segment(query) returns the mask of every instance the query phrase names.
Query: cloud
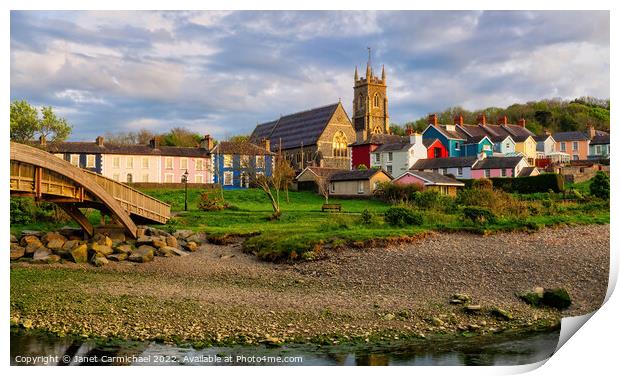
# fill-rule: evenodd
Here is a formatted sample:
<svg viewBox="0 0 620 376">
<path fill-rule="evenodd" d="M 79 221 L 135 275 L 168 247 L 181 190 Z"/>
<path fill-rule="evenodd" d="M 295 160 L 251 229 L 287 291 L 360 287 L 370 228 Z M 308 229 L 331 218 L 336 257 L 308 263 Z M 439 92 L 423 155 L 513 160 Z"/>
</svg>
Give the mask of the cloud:
<svg viewBox="0 0 620 376">
<path fill-rule="evenodd" d="M 51 105 L 61 110 L 74 126 L 73 139 L 93 139 L 103 128 L 110 131 L 149 128 L 164 130 L 176 126 L 185 126 L 199 133 L 210 133 L 217 137 L 250 132 L 256 124 L 285 114 L 342 100 L 350 113 L 354 66 L 364 67 L 367 59 L 366 46 L 372 47 L 375 70 L 384 63 L 387 71 L 391 121 L 402 123 L 450 106 L 464 106 L 473 110 L 488 106 L 503 106 L 547 97 L 609 96 L 609 11 L 398 11 L 329 11 L 325 12 L 191 11 L 173 12 L 157 11 L 83 12 L 11 11 L 11 98 L 28 100 L 37 105 Z"/>
</svg>

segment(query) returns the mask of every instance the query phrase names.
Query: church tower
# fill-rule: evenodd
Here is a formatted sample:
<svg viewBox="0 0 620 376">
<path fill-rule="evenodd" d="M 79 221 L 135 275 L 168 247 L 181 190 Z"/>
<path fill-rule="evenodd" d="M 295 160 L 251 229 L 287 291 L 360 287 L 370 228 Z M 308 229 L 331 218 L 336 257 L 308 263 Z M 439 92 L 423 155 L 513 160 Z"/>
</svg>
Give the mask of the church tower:
<svg viewBox="0 0 620 376">
<path fill-rule="evenodd" d="M 370 58 L 370 48 L 369 50 L 369 57 L 366 68 L 366 76 L 360 78 L 356 66 L 354 77 L 353 119 L 353 123 L 356 133 L 356 141 L 360 142 L 368 139 L 374 133 L 389 134 L 389 123 L 388 106 L 386 76 L 384 67 L 382 67 L 381 77 L 374 76 Z"/>
</svg>

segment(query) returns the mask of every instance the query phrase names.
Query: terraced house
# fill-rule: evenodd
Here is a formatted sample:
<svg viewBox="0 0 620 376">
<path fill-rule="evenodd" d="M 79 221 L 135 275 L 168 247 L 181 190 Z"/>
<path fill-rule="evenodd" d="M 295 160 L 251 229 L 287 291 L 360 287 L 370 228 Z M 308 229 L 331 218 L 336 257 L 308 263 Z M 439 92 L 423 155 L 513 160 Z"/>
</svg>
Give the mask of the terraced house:
<svg viewBox="0 0 620 376">
<path fill-rule="evenodd" d="M 269 140 L 265 140 L 262 147 L 248 142 L 232 142 L 226 141 L 220 142 L 210 150 L 213 158 L 213 182 L 217 184 L 221 184 L 224 189 L 230 189 L 249 188 L 252 180 L 256 175 L 261 175 L 271 176 L 273 169 L 274 154 L 270 150 L 270 145 Z"/>
<path fill-rule="evenodd" d="M 587 130 L 587 135 L 590 140 L 589 144 L 589 148 L 588 159 L 610 159 L 610 134 L 606 132 L 598 130 L 595 130 L 593 126 L 589 126 Z"/>
<path fill-rule="evenodd" d="M 483 131 L 474 126 L 469 126 L 465 129 L 462 123 L 462 117 L 458 120 L 460 124 L 438 124 L 437 114 L 431 114 L 428 120 L 429 124 L 423 133 L 423 139 L 438 139 L 448 151 L 449 157 L 459 157 L 476 156 L 482 154 L 487 156 L 491 156 L 493 152 L 493 143 Z"/>
<path fill-rule="evenodd" d="M 557 144 L 557 151 L 564 153 L 569 154 L 571 160 L 584 160 L 588 159 L 590 139 L 582 132 L 576 131 L 569 132 L 558 132 L 552 135 Z"/>
</svg>

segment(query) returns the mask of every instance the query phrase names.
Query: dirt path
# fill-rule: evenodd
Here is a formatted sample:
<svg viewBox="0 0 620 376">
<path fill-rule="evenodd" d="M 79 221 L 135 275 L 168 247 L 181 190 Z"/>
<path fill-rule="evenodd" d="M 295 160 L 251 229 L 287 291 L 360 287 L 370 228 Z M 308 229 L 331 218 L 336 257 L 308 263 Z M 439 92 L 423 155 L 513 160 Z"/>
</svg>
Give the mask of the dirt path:
<svg viewBox="0 0 620 376">
<path fill-rule="evenodd" d="M 20 300 L 21 293 L 47 295 L 52 307 L 42 310 L 22 304 L 19 309 L 11 307 L 11 315 L 32 320 L 34 327 L 64 331 L 144 339 L 157 337 L 209 342 L 231 340 L 251 343 L 270 337 L 298 341 L 320 338 L 340 339 L 385 337 L 390 330 L 401 334 L 457 333 L 464 330 L 490 332 L 512 327 L 521 327 L 554 322 L 561 316 L 557 311 L 531 308 L 517 299 L 515 293 L 537 286 L 566 288 L 573 299 L 573 306 L 562 315 L 579 315 L 597 309 L 603 301 L 607 286 L 609 259 L 609 225 L 548 228 L 533 234 L 518 233 L 483 236 L 467 234 L 436 234 L 414 243 L 362 250 L 348 249 L 332 252 L 326 260 L 288 265 L 263 262 L 241 251 L 241 247 L 208 245 L 187 257 L 159 258 L 148 264 L 112 263 L 96 273 L 91 272 L 95 267 L 68 263 L 48 266 L 16 264 L 14 268 L 65 269 L 82 269 L 84 281 L 68 290 L 65 282 L 51 274 L 44 287 L 11 287 L 12 300 Z M 455 293 L 467 293 L 486 310 L 494 306 L 510 311 L 515 318 L 510 321 L 499 321 L 484 313 L 473 315 L 463 313 L 462 307 L 448 304 L 449 296 Z M 70 301 L 72 295 L 84 298 L 80 304 Z M 99 305 L 105 309 L 91 310 L 89 305 Z"/>
</svg>

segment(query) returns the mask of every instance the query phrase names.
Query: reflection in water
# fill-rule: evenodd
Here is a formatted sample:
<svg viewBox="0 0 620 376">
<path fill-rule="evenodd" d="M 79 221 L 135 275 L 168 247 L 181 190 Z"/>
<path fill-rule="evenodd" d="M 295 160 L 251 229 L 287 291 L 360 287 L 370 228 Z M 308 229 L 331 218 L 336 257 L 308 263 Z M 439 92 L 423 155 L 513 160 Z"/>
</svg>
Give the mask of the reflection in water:
<svg viewBox="0 0 620 376">
<path fill-rule="evenodd" d="M 62 338 L 47 334 L 35 334 L 12 330 L 10 340 L 11 365 L 516 365 L 538 362 L 551 356 L 558 342 L 559 330 L 549 332 L 485 338 L 472 338 L 439 343 L 419 342 L 361 349 L 343 346 L 294 345 L 276 348 L 242 346 L 232 347 L 215 347 L 198 350 L 188 347 L 179 347 L 156 343 L 123 341 L 103 344 L 66 337 Z"/>
</svg>

